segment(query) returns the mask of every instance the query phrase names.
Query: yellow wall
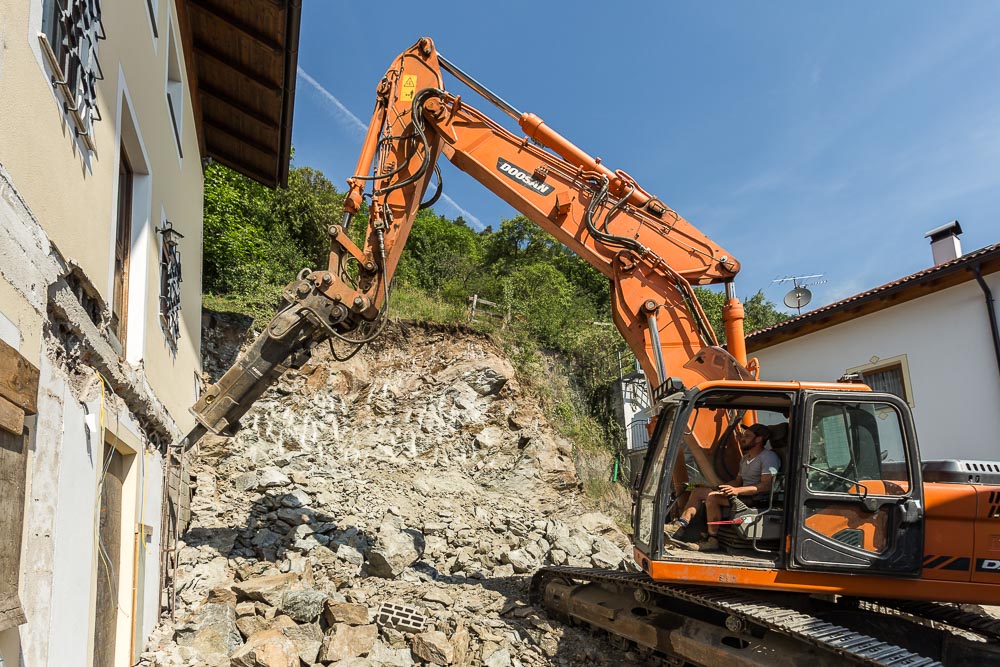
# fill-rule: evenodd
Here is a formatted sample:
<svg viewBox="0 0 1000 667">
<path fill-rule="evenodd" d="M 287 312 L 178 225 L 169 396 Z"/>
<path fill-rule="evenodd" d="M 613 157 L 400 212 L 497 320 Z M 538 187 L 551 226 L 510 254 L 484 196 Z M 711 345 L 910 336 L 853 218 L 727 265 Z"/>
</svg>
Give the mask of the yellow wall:
<svg viewBox="0 0 1000 667">
<path fill-rule="evenodd" d="M 129 336 L 140 330 L 138 319 L 145 320 L 145 334 L 130 361 L 142 363 L 152 388 L 184 431 L 194 424 L 187 411 L 195 398 L 195 374 L 200 368 L 200 335 L 203 174 L 186 67 L 180 63 L 185 85 L 182 128 L 183 158 L 179 157 L 165 96 L 169 39 L 177 39 L 182 60 L 176 12 L 172 1 L 156 2 L 155 38 L 145 0 L 102 0 L 103 19 L 108 39 L 99 43 L 98 55 L 105 79 L 98 83 L 97 104 L 104 119 L 93 124 L 97 153 L 87 155 L 62 109 L 62 100 L 49 83 L 50 76 L 38 45 L 43 0 L 0 0 L 0 160 L 18 191 L 63 256 L 79 265 L 109 305 L 112 301 L 113 242 L 116 222 L 119 141 L 129 106 L 121 101 L 127 90 L 149 171 L 149 196 L 133 217 L 147 224 L 145 248 L 133 246 L 131 287 L 145 293 L 145 317 L 130 311 Z M 159 322 L 159 235 L 154 233 L 164 214 L 185 237 L 179 241 L 183 278 L 181 289 L 181 336 L 175 353 L 170 349 Z M 135 274 L 145 264 L 144 277 Z M 7 311 L 7 297 L 0 303 Z"/>
</svg>

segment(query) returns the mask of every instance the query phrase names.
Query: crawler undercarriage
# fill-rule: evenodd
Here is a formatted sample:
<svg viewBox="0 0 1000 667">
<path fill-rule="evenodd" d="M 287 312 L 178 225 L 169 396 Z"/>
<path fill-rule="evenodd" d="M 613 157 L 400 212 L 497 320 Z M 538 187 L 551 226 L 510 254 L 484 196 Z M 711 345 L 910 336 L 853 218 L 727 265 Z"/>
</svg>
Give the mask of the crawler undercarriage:
<svg viewBox="0 0 1000 667">
<path fill-rule="evenodd" d="M 778 593 L 657 583 L 645 574 L 569 567 L 548 567 L 537 571 L 531 583 L 531 599 L 554 615 L 609 633 L 612 643 L 635 646 L 652 664 L 749 666 L 804 665 L 819 666 L 851 664 L 899 666 L 1000 664 L 1000 622 L 982 613 L 947 604 Z"/>
</svg>

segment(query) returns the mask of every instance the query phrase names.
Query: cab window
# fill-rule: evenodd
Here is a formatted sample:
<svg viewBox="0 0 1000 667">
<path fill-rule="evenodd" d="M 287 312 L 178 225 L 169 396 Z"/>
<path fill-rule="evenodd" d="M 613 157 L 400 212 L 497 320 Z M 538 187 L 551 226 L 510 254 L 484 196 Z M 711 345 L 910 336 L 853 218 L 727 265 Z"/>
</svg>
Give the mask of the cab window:
<svg viewBox="0 0 1000 667">
<path fill-rule="evenodd" d="M 871 495 L 905 495 L 909 489 L 909 474 L 901 418 L 896 408 L 888 403 L 866 402 L 862 403 L 816 402 L 812 415 L 807 464 L 807 480 L 810 491 Z"/>
</svg>

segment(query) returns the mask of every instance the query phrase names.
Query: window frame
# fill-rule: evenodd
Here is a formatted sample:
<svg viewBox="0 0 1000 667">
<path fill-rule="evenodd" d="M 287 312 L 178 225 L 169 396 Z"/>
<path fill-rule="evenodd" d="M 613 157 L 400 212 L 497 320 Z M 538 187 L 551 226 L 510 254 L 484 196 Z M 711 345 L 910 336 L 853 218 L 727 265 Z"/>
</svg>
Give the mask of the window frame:
<svg viewBox="0 0 1000 667">
<path fill-rule="evenodd" d="M 905 395 L 899 397 L 911 407 L 915 407 L 908 363 L 907 354 L 903 354 L 887 358 L 871 357 L 868 363 L 846 369 L 845 374 L 859 374 L 864 382 L 865 375 L 877 372 L 882 372 L 897 367 L 899 368 L 903 389 Z"/>
<path fill-rule="evenodd" d="M 112 317 L 111 330 L 121 347 L 121 357 L 125 357 L 127 335 L 130 262 L 132 234 L 132 223 L 135 174 L 123 143 L 119 147 L 118 188 L 116 215 L 114 253 L 113 290 L 111 306 Z M 119 270 L 119 259 L 121 259 L 121 270 Z"/>
<path fill-rule="evenodd" d="M 166 59 L 164 86 L 164 93 L 168 117 L 175 141 L 179 159 L 183 159 L 184 104 L 185 100 L 184 90 L 186 83 L 182 53 L 177 37 L 174 32 L 176 22 L 172 20 L 172 16 L 168 13 L 168 18 L 166 28 L 167 43 L 165 51 Z M 172 74 L 172 69 L 177 75 Z"/>
</svg>

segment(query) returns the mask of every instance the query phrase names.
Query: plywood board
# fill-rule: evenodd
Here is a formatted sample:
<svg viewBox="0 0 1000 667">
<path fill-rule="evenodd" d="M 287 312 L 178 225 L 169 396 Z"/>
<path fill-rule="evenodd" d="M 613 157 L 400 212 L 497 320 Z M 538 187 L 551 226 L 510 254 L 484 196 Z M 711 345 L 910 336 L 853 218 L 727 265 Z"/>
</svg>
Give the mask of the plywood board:
<svg viewBox="0 0 1000 667">
<path fill-rule="evenodd" d="M 2 397 L 0 397 L 0 429 L 19 436 L 23 433 L 24 423 L 24 411 L 19 407 Z"/>
<path fill-rule="evenodd" d="M 0 339 L 0 397 L 5 398 L 29 414 L 35 414 L 37 410 L 37 397 L 39 378 L 39 370 L 27 360 L 15 349 Z"/>
<path fill-rule="evenodd" d="M 0 542 L 0 631 L 22 624 L 26 621 L 18 599 L 18 584 L 20 569 L 20 557 L 25 495 L 25 479 L 27 456 L 26 437 L 0 430 L 0 484 L 3 500 L 0 504 L 0 535 L 6 536 Z"/>
</svg>

